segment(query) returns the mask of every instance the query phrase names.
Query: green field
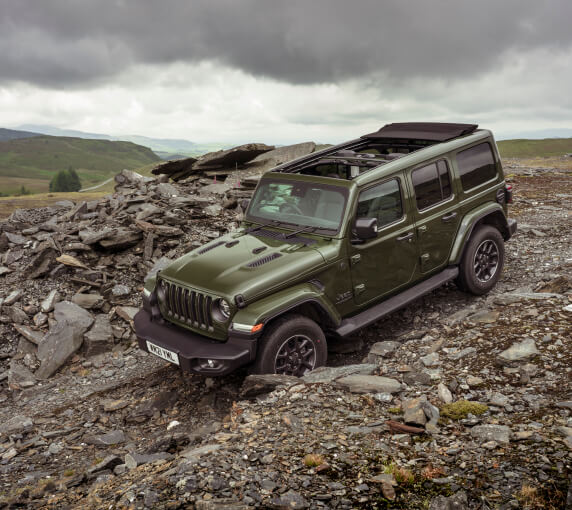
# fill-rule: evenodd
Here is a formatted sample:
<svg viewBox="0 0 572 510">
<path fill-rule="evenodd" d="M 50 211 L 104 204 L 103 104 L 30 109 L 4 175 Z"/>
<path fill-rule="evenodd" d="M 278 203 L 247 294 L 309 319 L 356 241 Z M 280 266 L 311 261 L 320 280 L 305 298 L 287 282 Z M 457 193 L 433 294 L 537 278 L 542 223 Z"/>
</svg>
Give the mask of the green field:
<svg viewBox="0 0 572 510">
<path fill-rule="evenodd" d="M 502 158 L 527 158 L 540 157 L 561 156 L 567 154 L 572 153 L 572 138 L 552 138 L 550 139 L 541 139 L 537 140 L 527 139 L 520 139 L 497 141 L 497 145 Z"/>
<path fill-rule="evenodd" d="M 83 187 L 87 187 L 100 183 L 124 169 L 135 169 L 161 161 L 159 157 L 148 148 L 129 142 L 85 139 L 66 137 L 39 136 L 0 142 L 0 192 L 7 194 L 17 193 L 22 185 L 32 192 L 48 192 L 49 182 L 58 171 L 73 167 L 80 177 Z"/>
</svg>

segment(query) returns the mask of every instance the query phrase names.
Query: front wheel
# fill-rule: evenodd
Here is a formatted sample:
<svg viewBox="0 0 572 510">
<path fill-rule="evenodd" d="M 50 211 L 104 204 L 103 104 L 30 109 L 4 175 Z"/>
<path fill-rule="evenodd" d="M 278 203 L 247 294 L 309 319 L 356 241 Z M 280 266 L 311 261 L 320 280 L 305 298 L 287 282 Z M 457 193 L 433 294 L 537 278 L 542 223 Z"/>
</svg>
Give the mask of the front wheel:
<svg viewBox="0 0 572 510">
<path fill-rule="evenodd" d="M 459 270 L 459 274 L 457 282 L 462 289 L 476 295 L 481 295 L 490 291 L 495 285 L 499 279 L 504 263 L 505 254 L 504 241 L 501 235 L 497 229 L 493 227 L 484 225 L 478 228 L 471 237 L 462 258 Z"/>
<path fill-rule="evenodd" d="M 263 374 L 273 374 L 290 375 L 300 377 L 314 369 L 325 364 L 327 357 L 327 348 L 325 336 L 320 327 L 313 321 L 301 315 L 289 315 L 278 319 L 270 325 L 261 338 L 256 360 L 252 369 L 252 373 Z"/>
</svg>

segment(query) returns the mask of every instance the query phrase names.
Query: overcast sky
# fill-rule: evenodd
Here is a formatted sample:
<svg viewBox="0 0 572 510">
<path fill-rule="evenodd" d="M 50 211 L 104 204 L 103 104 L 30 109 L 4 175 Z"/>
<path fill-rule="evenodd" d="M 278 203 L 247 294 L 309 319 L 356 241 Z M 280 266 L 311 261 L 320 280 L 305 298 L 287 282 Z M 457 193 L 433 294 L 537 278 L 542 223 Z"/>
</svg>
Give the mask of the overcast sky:
<svg viewBox="0 0 572 510">
<path fill-rule="evenodd" d="M 572 128 L 572 2 L 568 0 L 183 0 L 0 0 L 0 128 L 32 123 L 117 135 L 132 134 L 206 142 L 241 143 L 255 141 L 277 144 L 305 141 L 338 142 L 375 130 L 387 123 L 401 121 L 445 121 L 477 123 L 501 135 L 550 128 Z"/>
</svg>

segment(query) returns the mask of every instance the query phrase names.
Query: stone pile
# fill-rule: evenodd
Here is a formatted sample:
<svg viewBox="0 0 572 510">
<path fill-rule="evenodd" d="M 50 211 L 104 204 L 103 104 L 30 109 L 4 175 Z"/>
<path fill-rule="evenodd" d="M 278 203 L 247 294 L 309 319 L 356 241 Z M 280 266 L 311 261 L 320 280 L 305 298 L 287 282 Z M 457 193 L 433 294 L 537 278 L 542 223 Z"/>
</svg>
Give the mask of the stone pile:
<svg viewBox="0 0 572 510">
<path fill-rule="evenodd" d="M 241 212 L 237 203 L 226 208 L 222 203 L 239 200 L 232 193 L 246 190 L 222 183 L 201 178 L 173 184 L 162 177 L 154 181 L 125 171 L 117 177 L 118 192 L 97 204 L 62 204 L 58 209 L 18 211 L 0 227 L 1 268 L 0 377 L 0 506 L 21 507 L 246 509 L 250 508 L 299 509 L 401 508 L 456 509 L 561 509 L 572 505 L 572 278 L 571 178 L 543 173 L 513 181 L 518 191 L 512 213 L 526 228 L 507 244 L 507 262 L 502 279 L 489 296 L 467 296 L 449 285 L 365 329 L 353 339 L 330 343 L 329 364 L 299 379 L 285 376 L 248 376 L 242 371 L 217 380 L 181 374 L 175 367 L 137 350 L 129 323 L 139 304 L 138 286 L 152 266 L 176 256 L 235 225 Z M 51 358 L 66 362 L 49 377 Z M 139 234 L 138 242 L 126 247 L 125 240 Z"/>
</svg>

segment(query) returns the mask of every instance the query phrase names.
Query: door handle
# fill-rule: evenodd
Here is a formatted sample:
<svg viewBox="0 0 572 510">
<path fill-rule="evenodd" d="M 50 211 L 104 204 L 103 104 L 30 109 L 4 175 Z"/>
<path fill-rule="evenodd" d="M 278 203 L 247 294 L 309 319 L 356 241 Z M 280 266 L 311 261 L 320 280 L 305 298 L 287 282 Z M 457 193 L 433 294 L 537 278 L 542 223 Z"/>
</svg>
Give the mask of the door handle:
<svg viewBox="0 0 572 510">
<path fill-rule="evenodd" d="M 403 235 L 399 237 L 397 237 L 397 241 L 410 241 L 413 239 L 414 235 L 414 233 L 412 232 L 408 232 L 408 233 Z"/>
<path fill-rule="evenodd" d="M 441 218 L 443 222 L 447 222 L 453 219 L 457 216 L 457 212 L 453 212 L 449 214 L 444 216 Z"/>
</svg>

